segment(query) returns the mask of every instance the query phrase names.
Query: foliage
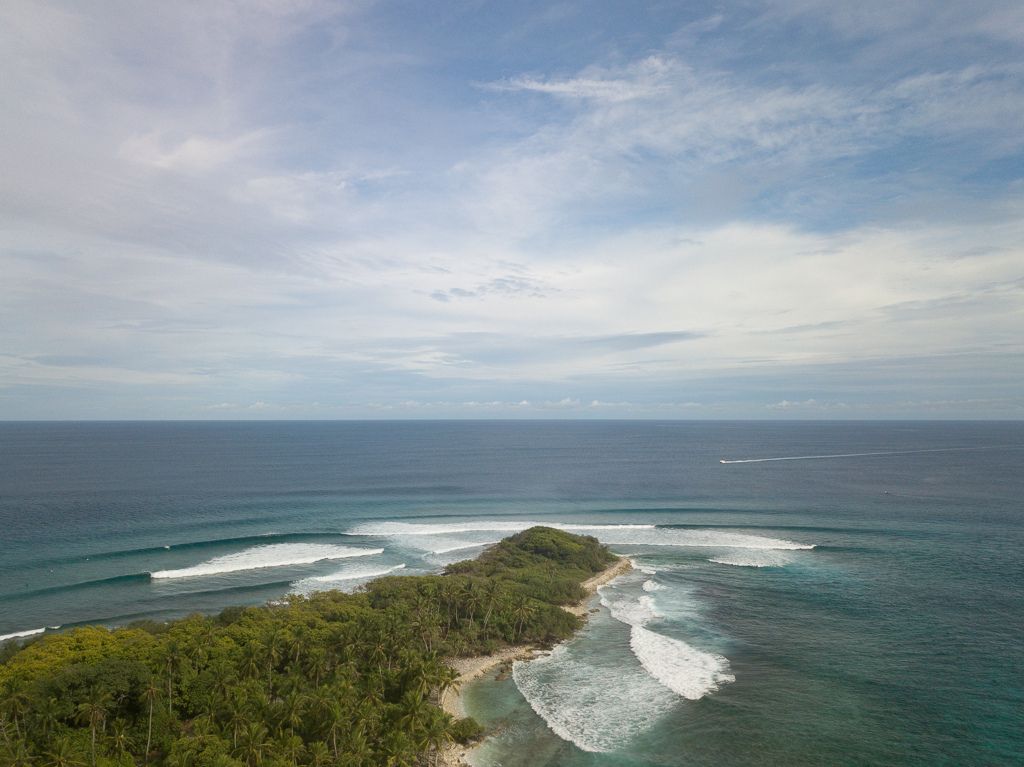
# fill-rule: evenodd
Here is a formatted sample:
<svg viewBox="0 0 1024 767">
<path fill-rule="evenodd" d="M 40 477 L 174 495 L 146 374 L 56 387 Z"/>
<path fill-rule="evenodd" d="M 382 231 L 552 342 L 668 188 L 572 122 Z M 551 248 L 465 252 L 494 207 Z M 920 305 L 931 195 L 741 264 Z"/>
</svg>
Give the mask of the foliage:
<svg viewBox="0 0 1024 767">
<path fill-rule="evenodd" d="M 456 684 L 456 675 L 444 658 L 492 651 L 502 644 L 559 642 L 580 626 L 577 618 L 560 607 L 583 597 L 582 581 L 615 559 L 596 539 L 537 527 L 500 542 L 475 560 L 453 564 L 444 575 L 380 578 L 356 593 L 323 592 L 308 597 L 291 595 L 280 602 L 258 608 L 232 607 L 211 618 L 197 614 L 169 623 L 139 622 L 115 631 L 89 626 L 4 648 L 0 670 L 0 767 L 123 767 L 150 763 L 165 767 L 278 767 L 412 764 L 452 740 L 465 742 L 483 731 L 473 719 L 454 721 L 436 705 L 442 692 Z"/>
</svg>

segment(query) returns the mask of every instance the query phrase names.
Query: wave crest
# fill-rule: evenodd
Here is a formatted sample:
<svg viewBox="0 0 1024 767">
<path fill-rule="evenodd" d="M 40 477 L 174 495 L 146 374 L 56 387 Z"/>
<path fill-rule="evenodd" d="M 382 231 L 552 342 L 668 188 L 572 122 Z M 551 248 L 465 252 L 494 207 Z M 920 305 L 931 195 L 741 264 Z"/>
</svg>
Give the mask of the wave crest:
<svg viewBox="0 0 1024 767">
<path fill-rule="evenodd" d="M 153 572 L 152 579 L 172 579 L 223 574 L 265 568 L 316 563 L 320 561 L 374 555 L 383 553 L 383 549 L 370 549 L 339 545 L 313 544 L 289 544 L 285 543 L 253 547 L 240 552 L 214 558 L 198 565 L 186 568 Z"/>
<path fill-rule="evenodd" d="M 384 568 L 362 567 L 355 567 L 343 570 L 329 575 L 312 577 L 300 580 L 290 586 L 291 593 L 306 595 L 319 591 L 328 591 L 337 589 L 340 585 L 354 581 L 368 580 L 386 575 L 406 567 L 404 563 Z"/>
<path fill-rule="evenodd" d="M 735 677 L 728 673 L 728 660 L 723 656 L 700 651 L 682 641 L 661 635 L 641 626 L 634 626 L 631 630 L 630 647 L 644 669 L 668 689 L 685 699 L 696 700 L 719 689 L 720 684 L 735 682 Z"/>
</svg>

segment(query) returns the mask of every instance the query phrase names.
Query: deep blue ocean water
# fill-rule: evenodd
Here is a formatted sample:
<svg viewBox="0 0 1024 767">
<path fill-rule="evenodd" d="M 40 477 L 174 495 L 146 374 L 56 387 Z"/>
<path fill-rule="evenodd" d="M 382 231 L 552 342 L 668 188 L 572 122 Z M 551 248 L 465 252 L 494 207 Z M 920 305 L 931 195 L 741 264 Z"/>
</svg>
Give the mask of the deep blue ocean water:
<svg viewBox="0 0 1024 767">
<path fill-rule="evenodd" d="M 209 612 L 234 604 L 259 604 L 291 591 L 354 587 L 377 574 L 426 572 L 477 553 L 483 545 L 537 522 L 593 534 L 636 563 L 634 572 L 601 591 L 588 630 L 550 656 L 518 667 L 511 681 L 482 680 L 466 691 L 466 706 L 498 733 L 471 757 L 478 765 L 1024 765 L 1024 423 L 520 422 L 0 423 L 0 635 Z"/>
</svg>

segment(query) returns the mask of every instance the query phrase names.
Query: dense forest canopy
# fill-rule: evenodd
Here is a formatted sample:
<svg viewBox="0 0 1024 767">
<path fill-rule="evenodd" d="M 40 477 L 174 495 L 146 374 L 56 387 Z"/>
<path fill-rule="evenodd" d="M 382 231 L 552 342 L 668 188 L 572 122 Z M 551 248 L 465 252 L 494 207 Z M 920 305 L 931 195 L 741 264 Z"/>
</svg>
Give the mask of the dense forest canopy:
<svg viewBox="0 0 1024 767">
<path fill-rule="evenodd" d="M 262 767 L 408 765 L 433 757 L 444 743 L 476 736 L 480 729 L 472 719 L 454 720 L 437 706 L 440 692 L 456 684 L 456 674 L 444 661 L 447 657 L 487 653 L 507 644 L 550 644 L 570 637 L 580 621 L 561 607 L 585 597 L 582 582 L 617 558 L 594 538 L 537 526 L 499 542 L 475 560 L 453 564 L 441 575 L 386 577 L 370 582 L 353 595 L 330 590 L 307 597 L 292 595 L 264 607 L 229 608 L 214 616 L 195 615 L 167 623 L 141 621 L 122 628 L 84 627 L 22 643 L 10 642 L 0 652 L 0 764 L 16 767 L 118 767 L 146 764 L 167 767 Z"/>
</svg>

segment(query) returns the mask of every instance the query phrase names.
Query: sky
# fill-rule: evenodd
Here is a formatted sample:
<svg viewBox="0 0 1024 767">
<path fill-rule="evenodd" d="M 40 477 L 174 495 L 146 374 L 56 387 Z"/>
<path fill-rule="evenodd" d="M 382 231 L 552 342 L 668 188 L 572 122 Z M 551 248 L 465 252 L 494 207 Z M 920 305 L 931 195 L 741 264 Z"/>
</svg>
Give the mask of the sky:
<svg viewBox="0 0 1024 767">
<path fill-rule="evenodd" d="M 0 420 L 92 419 L 465 418 L 1021 419 L 1024 412 L 1024 7 L 1019 0 L 724 0 L 720 2 L 615 1 L 173 0 L 151 3 L 4 0 L 0 5 Z"/>
</svg>

